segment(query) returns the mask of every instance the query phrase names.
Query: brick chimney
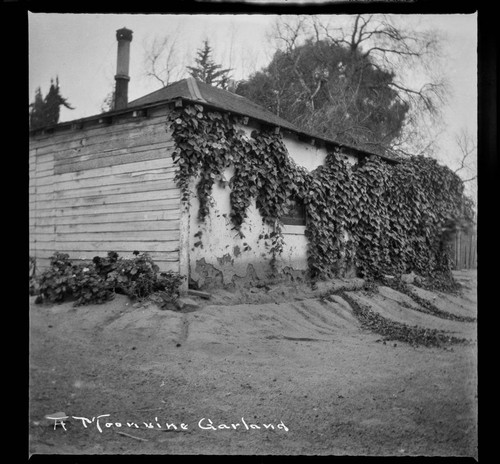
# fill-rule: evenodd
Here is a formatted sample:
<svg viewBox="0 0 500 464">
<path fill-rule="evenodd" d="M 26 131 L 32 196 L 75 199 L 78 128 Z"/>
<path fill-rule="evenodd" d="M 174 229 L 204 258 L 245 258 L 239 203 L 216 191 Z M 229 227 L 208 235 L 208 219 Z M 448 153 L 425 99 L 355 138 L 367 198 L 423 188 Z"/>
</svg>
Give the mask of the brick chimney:
<svg viewBox="0 0 500 464">
<path fill-rule="evenodd" d="M 128 104 L 128 83 L 130 79 L 129 72 L 130 50 L 130 43 L 132 40 L 132 31 L 125 28 L 123 28 L 116 31 L 116 37 L 118 42 L 117 57 L 117 69 L 115 77 L 116 84 L 115 85 L 115 94 L 114 109 L 117 110 L 126 108 Z"/>
</svg>

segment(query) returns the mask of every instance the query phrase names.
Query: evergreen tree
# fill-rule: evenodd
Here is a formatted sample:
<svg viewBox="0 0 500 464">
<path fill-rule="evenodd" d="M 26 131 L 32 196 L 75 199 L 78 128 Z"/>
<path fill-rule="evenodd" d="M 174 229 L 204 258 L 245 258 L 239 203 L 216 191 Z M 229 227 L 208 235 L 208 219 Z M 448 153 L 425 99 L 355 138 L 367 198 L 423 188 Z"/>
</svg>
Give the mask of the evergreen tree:
<svg viewBox="0 0 500 464">
<path fill-rule="evenodd" d="M 30 128 L 35 129 L 56 124 L 59 122 L 60 112 L 60 107 L 63 106 L 69 109 L 74 109 L 68 102 L 66 98 L 61 96 L 58 78 L 57 76 L 55 83 L 51 78 L 51 83 L 48 94 L 43 98 L 40 87 L 38 87 L 35 93 L 35 100 L 30 106 Z"/>
<path fill-rule="evenodd" d="M 40 87 L 38 87 L 35 92 L 35 97 L 34 102 L 30 104 L 30 117 L 29 121 L 31 129 L 35 129 L 41 127 L 45 125 L 44 120 L 45 107 L 44 100 Z"/>
<path fill-rule="evenodd" d="M 268 66 L 253 75 L 245 82 L 239 83 L 237 92 L 274 112 L 305 130 L 327 136 L 341 142 L 370 150 L 406 156 L 413 153 L 430 153 L 434 148 L 434 136 L 442 123 L 442 111 L 447 99 L 446 80 L 441 69 L 441 39 L 435 30 L 414 30 L 407 24 L 397 24 L 391 15 L 354 15 L 342 25 L 315 15 L 279 16 L 273 29 L 277 50 Z"/>
<path fill-rule="evenodd" d="M 398 99 L 398 94 L 391 86 L 394 74 L 373 66 L 369 58 L 341 46 L 323 41 L 307 42 L 287 52 L 278 51 L 268 66 L 239 85 L 237 92 L 302 128 L 323 136 L 330 137 L 342 142 L 373 150 L 379 147 L 386 147 L 400 135 L 408 108 L 406 104 Z"/>
<path fill-rule="evenodd" d="M 209 44 L 208 40 L 204 40 L 204 46 L 197 51 L 197 58 L 195 58 L 196 66 L 188 66 L 187 69 L 190 75 L 196 79 L 205 83 L 225 89 L 227 89 L 231 75 L 229 75 L 231 69 L 227 68 L 222 68 L 222 65 L 215 63 L 212 58 L 212 49 Z"/>
</svg>

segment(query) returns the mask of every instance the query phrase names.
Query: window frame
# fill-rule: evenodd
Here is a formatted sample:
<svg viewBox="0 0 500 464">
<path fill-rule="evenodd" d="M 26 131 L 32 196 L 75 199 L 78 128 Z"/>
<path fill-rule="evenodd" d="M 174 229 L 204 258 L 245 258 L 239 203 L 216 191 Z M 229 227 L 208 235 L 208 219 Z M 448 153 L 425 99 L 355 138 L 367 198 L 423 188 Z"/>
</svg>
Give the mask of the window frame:
<svg viewBox="0 0 500 464">
<path fill-rule="evenodd" d="M 295 197 L 292 201 L 294 202 L 294 207 L 288 211 L 288 213 L 282 216 L 281 221 L 283 225 L 292 226 L 307 226 L 307 213 L 303 199 Z M 300 214 L 289 215 L 290 212 L 296 213 L 300 212 Z"/>
</svg>

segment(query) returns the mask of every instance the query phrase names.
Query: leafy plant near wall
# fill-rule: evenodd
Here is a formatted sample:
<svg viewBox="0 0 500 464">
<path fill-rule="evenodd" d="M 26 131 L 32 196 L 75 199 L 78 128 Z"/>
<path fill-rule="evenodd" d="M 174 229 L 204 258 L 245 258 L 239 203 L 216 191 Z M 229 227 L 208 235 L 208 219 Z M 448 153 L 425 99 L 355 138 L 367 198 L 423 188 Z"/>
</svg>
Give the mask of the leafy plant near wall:
<svg viewBox="0 0 500 464">
<path fill-rule="evenodd" d="M 190 183 L 193 178 L 198 178 L 196 189 L 200 205 L 198 219 L 203 222 L 209 212 L 213 185 L 217 183 L 224 187 L 229 185 L 231 189 L 230 198 L 232 208 L 230 218 L 240 237 L 244 237 L 241 231 L 241 227 L 247 215 L 248 208 L 254 198 L 265 223 L 272 227 L 270 252 L 272 256 L 271 266 L 274 267 L 277 255 L 282 252 L 283 240 L 279 218 L 283 215 L 292 195 L 300 192 L 303 188 L 306 171 L 296 166 L 290 158 L 280 138 L 271 132 L 253 133 L 251 139 L 247 139 L 236 127 L 237 120 L 229 114 L 209 111 L 207 113 L 201 105 L 193 105 L 170 113 L 170 123 L 176 143 L 173 159 L 179 166 L 176 176 L 176 181 L 182 193 L 182 201 L 189 201 Z M 235 174 L 230 181 L 224 178 L 224 171 L 231 166 L 235 168 Z"/>
<path fill-rule="evenodd" d="M 197 185 L 197 193 L 200 200 L 199 219 L 204 220 L 209 210 L 209 205 L 212 188 L 216 181 L 223 186 L 227 182 L 223 175 L 224 171 L 234 159 L 234 153 L 227 138 L 235 138 L 235 132 L 228 115 L 214 112 L 208 113 L 203 113 L 203 107 L 199 105 L 187 107 L 176 116 L 173 122 L 175 126 L 175 136 L 177 143 L 177 149 L 174 153 L 174 160 L 180 167 L 176 175 L 176 181 L 181 190 L 183 201 L 189 201 L 189 183 L 191 179 L 199 176 L 199 181 Z"/>
<path fill-rule="evenodd" d="M 446 239 L 457 227 L 463 227 L 472 221 L 471 202 L 464 196 L 462 180 L 448 168 L 440 165 L 435 160 L 421 156 L 413 157 L 395 165 L 390 165 L 374 155 L 351 167 L 338 150 L 329 152 L 325 164 L 310 172 L 296 165 L 288 154 L 280 133 L 273 130 L 254 131 L 251 138 L 245 137 L 242 131 L 237 130 L 238 118 L 229 114 L 206 110 L 200 105 L 190 105 L 171 112 L 168 122 L 177 146 L 172 157 L 179 167 L 175 179 L 182 191 L 184 201 L 189 201 L 189 187 L 192 180 L 199 178 L 196 189 L 200 203 L 199 220 L 203 222 L 209 212 L 213 185 L 230 186 L 231 222 L 242 238 L 241 227 L 247 216 L 248 207 L 254 199 L 265 224 L 272 227 L 271 265 L 276 266 L 276 260 L 283 248 L 282 217 L 293 199 L 303 199 L 307 211 L 308 265 L 312 280 L 336 276 L 353 264 L 363 277 L 378 278 L 386 274 L 399 275 L 412 270 L 424 276 L 442 275 L 451 278 Z M 223 177 L 228 166 L 234 167 L 234 175 L 229 181 Z"/>
<path fill-rule="evenodd" d="M 117 252 L 109 252 L 106 257 L 95 256 L 90 263 L 73 263 L 68 254 L 56 252 L 51 258 L 49 267 L 39 276 L 39 296 L 36 303 L 48 302 L 53 303 L 61 302 L 71 297 L 75 300 L 75 306 L 98 303 L 103 303 L 113 298 L 116 293 L 127 295 L 132 299 L 141 299 L 159 292 L 163 303 L 174 302 L 178 297 L 182 278 L 179 274 L 171 272 L 160 272 L 158 267 L 147 253 L 134 252 L 134 257 L 130 259 L 120 258 Z"/>
</svg>

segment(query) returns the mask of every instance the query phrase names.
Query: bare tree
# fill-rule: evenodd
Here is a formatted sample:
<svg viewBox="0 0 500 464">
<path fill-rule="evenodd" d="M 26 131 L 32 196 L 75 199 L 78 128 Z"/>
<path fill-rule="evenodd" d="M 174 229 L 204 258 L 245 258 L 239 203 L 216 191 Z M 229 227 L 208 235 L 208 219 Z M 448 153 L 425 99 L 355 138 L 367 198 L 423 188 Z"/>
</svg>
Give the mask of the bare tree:
<svg viewBox="0 0 500 464">
<path fill-rule="evenodd" d="M 173 82 L 182 78 L 185 73 L 185 67 L 183 62 L 180 57 L 177 46 L 177 33 L 175 32 L 171 35 L 166 35 L 162 37 L 156 36 L 149 42 L 145 41 L 143 45 L 144 51 L 144 77 L 157 81 L 163 88 Z"/>
<path fill-rule="evenodd" d="M 477 202 L 477 144 L 475 136 L 471 134 L 469 130 L 465 128 L 461 128 L 455 135 L 455 141 L 459 155 L 458 167 L 453 171 L 460 176 L 465 185 L 465 190 L 471 201 L 472 199 L 474 206 Z"/>
<path fill-rule="evenodd" d="M 463 181 L 465 188 L 465 193 L 472 202 L 475 208 L 477 204 L 478 178 L 477 167 L 477 145 L 476 136 L 471 133 L 469 129 L 463 127 L 455 133 L 454 140 L 457 153 L 455 160 L 456 162 L 454 171 Z"/>
<path fill-rule="evenodd" d="M 390 140 L 390 148 L 399 154 L 403 155 L 432 148 L 433 133 L 440 130 L 441 110 L 447 101 L 448 89 L 446 79 L 436 71 L 440 69 L 437 64 L 441 56 L 440 45 L 443 38 L 435 31 L 414 31 L 405 24 L 396 24 L 395 19 L 388 15 L 376 15 L 358 15 L 350 17 L 294 16 L 282 16 L 275 22 L 271 37 L 275 47 L 294 59 L 292 70 L 302 89 L 301 98 L 307 98 L 312 105 L 317 94 L 327 87 L 323 84 L 328 78 L 324 69 L 315 70 L 315 79 L 304 79 L 299 62 L 305 58 L 298 53 L 292 53 L 307 41 L 330 43 L 349 51 L 353 59 L 346 63 L 346 73 L 359 79 L 363 78 L 363 67 L 370 67 L 384 73 L 390 73 L 393 77 L 387 84 L 394 92 L 395 98 L 394 105 L 407 107 L 403 131 Z M 344 107 L 346 118 L 345 131 L 355 126 L 358 134 L 363 132 L 364 120 L 353 117 L 353 112 L 349 110 L 357 97 L 356 88 L 351 82 L 349 95 L 343 92 L 346 87 L 337 84 L 336 88 L 329 87 L 329 95 L 333 104 Z M 387 141 L 376 141 L 378 145 L 384 145 L 391 138 L 389 133 Z M 429 132 L 428 138 L 423 136 Z"/>
<path fill-rule="evenodd" d="M 462 182 L 471 182 L 477 179 L 477 143 L 474 137 L 467 128 L 462 128 L 459 132 L 455 134 L 455 142 L 458 148 L 460 156 L 459 167 L 454 172 L 465 177 Z"/>
</svg>

